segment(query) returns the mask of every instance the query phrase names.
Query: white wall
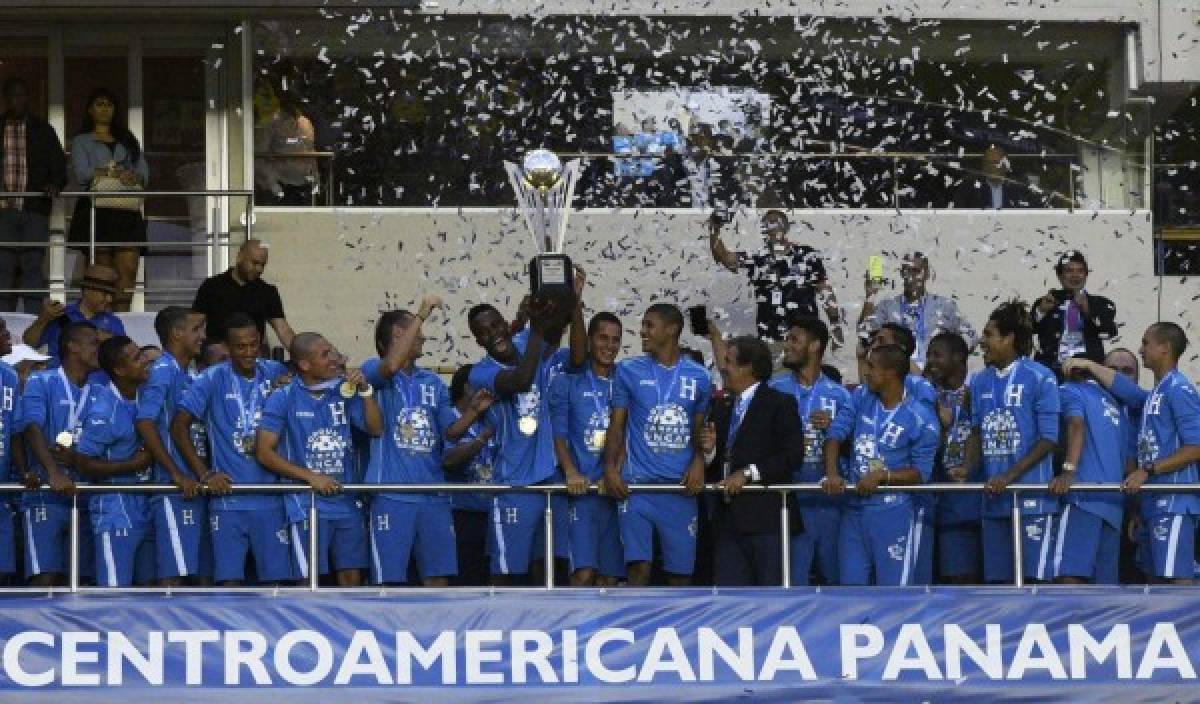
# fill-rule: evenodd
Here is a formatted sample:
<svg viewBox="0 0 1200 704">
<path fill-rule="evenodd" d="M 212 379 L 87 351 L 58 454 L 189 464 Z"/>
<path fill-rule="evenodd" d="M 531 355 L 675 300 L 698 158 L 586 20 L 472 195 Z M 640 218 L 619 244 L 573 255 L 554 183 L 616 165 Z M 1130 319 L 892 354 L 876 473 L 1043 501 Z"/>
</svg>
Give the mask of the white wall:
<svg viewBox="0 0 1200 704">
<path fill-rule="evenodd" d="M 279 285 L 294 329 L 322 331 L 357 361 L 371 354 L 372 325 L 380 310 L 411 306 L 422 291 L 438 291 L 448 300 L 448 311 L 427 325 L 427 366 L 476 360 L 481 354 L 466 330 L 464 312 L 476 302 L 492 302 L 510 316 L 528 287 L 525 267 L 533 251 L 530 239 L 512 210 L 378 211 L 348 209 L 328 211 L 260 209 L 255 232 L 270 243 L 271 258 L 266 277 Z M 1150 219 L 1148 212 L 976 211 L 821 211 L 793 212 L 793 238 L 822 250 L 834 288 L 854 321 L 862 302 L 862 273 L 869 254 L 885 252 L 893 278 L 898 255 L 916 249 L 929 253 L 936 276 L 930 290 L 954 295 L 965 312 L 980 325 L 998 301 L 1019 295 L 1031 300 L 1055 284 L 1052 265 L 1061 251 L 1077 247 L 1088 254 L 1094 271 L 1089 289 L 1116 300 L 1122 333 L 1117 343 L 1136 348 L 1141 331 L 1158 316 L 1158 282 L 1153 275 Z M 703 212 L 664 211 L 581 211 L 571 215 L 567 252 L 589 272 L 588 309 L 617 311 L 627 324 L 626 352 L 636 352 L 638 316 L 650 302 L 667 299 L 684 305 L 707 303 L 728 316 L 727 332 L 753 331 L 753 300 L 742 279 L 711 263 Z M 1162 301 L 1163 318 L 1180 321 L 1199 344 L 1195 282 L 1168 278 Z M 758 234 L 747 221 L 727 231 L 729 246 L 752 247 Z M 1200 376 L 1200 356 L 1190 353 L 1185 367 L 1193 377 Z M 835 361 L 848 372 L 853 365 L 848 352 Z"/>
</svg>

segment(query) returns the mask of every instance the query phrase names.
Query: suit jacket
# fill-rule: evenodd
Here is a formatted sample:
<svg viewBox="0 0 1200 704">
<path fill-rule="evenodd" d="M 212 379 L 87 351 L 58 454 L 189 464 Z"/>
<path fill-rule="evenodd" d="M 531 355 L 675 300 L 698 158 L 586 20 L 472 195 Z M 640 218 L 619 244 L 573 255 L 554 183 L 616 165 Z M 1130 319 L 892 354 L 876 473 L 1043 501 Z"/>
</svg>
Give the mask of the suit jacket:
<svg viewBox="0 0 1200 704">
<path fill-rule="evenodd" d="M 1083 318 L 1083 339 L 1087 355 L 1093 359 L 1102 359 L 1104 355 L 1104 346 L 1101 337 L 1112 337 L 1118 333 L 1115 321 L 1116 310 L 1112 301 L 1104 297 L 1087 293 L 1089 315 Z M 1034 360 L 1058 372 L 1060 366 L 1057 359 L 1064 326 L 1064 311 L 1060 304 L 1049 313 L 1042 316 L 1037 310 L 1037 301 L 1033 304 L 1034 312 L 1034 326 L 1039 348 Z M 1061 303 L 1065 301 L 1068 295 L 1065 289 L 1054 290 L 1055 298 Z"/>
<path fill-rule="evenodd" d="M 48 123 L 32 116 L 26 116 L 26 129 L 27 191 L 39 191 L 49 184 L 62 189 L 67 183 L 66 163 L 63 148 L 56 132 Z M 48 216 L 51 211 L 51 202 L 49 198 L 25 198 L 24 203 L 24 210 Z M 0 139 L 0 174 L 2 172 L 6 158 L 2 139 Z M 4 120 L 0 116 L 0 131 Z"/>
<path fill-rule="evenodd" d="M 992 209 L 993 205 L 990 187 L 982 177 L 969 174 L 959 186 L 955 194 L 954 208 Z M 1045 197 L 1034 192 L 1024 185 L 1007 180 L 1002 187 L 1001 200 L 1003 209 L 1042 208 L 1047 207 Z"/>
<path fill-rule="evenodd" d="M 730 454 L 732 471 L 739 471 L 751 464 L 755 464 L 760 474 L 759 485 L 786 484 L 790 482 L 793 469 L 803 461 L 804 439 L 796 402 L 793 396 L 774 390 L 763 381 L 758 387 L 743 417 Z M 737 532 L 747 534 L 779 532 L 780 497 L 776 492 L 744 492 L 734 496 L 727 504 L 723 495 L 713 495 L 714 521 L 719 525 L 725 522 Z M 714 482 L 723 479 L 727 443 L 734 402 L 732 398 L 717 404 L 711 416 L 717 432 L 716 456 L 707 469 L 707 481 Z M 789 492 L 787 499 L 792 509 L 790 515 L 792 532 L 800 531 L 800 518 Z"/>
</svg>

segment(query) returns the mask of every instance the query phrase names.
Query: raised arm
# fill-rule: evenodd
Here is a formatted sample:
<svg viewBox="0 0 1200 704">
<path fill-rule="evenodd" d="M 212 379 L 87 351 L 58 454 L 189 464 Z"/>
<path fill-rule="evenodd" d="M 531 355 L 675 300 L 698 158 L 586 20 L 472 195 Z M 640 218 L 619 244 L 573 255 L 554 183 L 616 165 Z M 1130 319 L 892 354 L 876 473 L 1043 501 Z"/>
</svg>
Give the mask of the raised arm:
<svg viewBox="0 0 1200 704">
<path fill-rule="evenodd" d="M 709 239 L 710 243 L 710 250 L 715 261 L 733 273 L 738 271 L 738 257 L 736 252 L 729 250 L 723 242 L 720 235 L 722 224 L 719 218 L 715 216 L 709 221 L 710 231 Z"/>
</svg>

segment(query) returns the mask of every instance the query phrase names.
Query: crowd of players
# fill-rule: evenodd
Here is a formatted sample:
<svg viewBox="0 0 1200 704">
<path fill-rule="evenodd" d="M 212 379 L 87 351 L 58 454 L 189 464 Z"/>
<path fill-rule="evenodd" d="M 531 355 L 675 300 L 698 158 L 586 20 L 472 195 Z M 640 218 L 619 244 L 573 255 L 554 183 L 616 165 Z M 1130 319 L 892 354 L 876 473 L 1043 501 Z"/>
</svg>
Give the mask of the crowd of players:
<svg viewBox="0 0 1200 704">
<path fill-rule="evenodd" d="M 804 526 L 790 538 L 792 583 L 856 584 L 1003 583 L 1014 579 L 1012 482 L 1047 487 L 1018 497 L 1026 580 L 1115 583 L 1126 531 L 1146 578 L 1184 582 L 1193 579 L 1199 494 L 1142 489 L 1144 485 L 1195 483 L 1200 455 L 1200 397 L 1176 365 L 1188 343 L 1179 325 L 1161 321 L 1145 331 L 1139 353 L 1155 378 L 1151 392 L 1138 388 L 1136 359 L 1127 351 L 1066 360 L 1062 378 L 1032 359 L 1033 327 L 1025 304 L 1005 302 L 990 315 L 980 336 L 985 369 L 967 378 L 968 343 L 955 332 L 933 336 L 918 370 L 912 332 L 888 323 L 872 336 L 857 388 L 841 385 L 823 359 L 831 334 L 817 317 L 792 317 L 782 347 L 783 372 L 772 376 L 755 338 L 723 339 L 714 324 L 710 338 L 722 378 L 753 378 L 730 394 L 680 344 L 684 315 L 671 303 L 651 304 L 640 321 L 641 355 L 617 361 L 626 331 L 613 313 L 601 312 L 584 321 L 581 275 L 575 295 L 532 298 L 527 324 L 514 326 L 492 304 L 477 304 L 466 315 L 482 359 L 457 371 L 450 384 L 418 365 L 428 320 L 442 308 L 438 296 L 425 296 L 417 310 L 384 312 L 374 327 L 377 356 L 355 368 L 319 333 L 295 334 L 288 364 L 262 358 L 262 331 L 252 318 L 236 313 L 225 320 L 224 348 L 205 344 L 205 316 L 183 307 L 166 308 L 155 319 L 163 354 L 152 361 L 128 336 L 105 337 L 86 321 L 62 326 L 56 366 L 22 378 L 9 366 L 0 367 L 2 478 L 23 482 L 28 490 L 0 504 L 0 570 L 21 584 L 62 585 L 69 567 L 70 509 L 79 483 L 111 485 L 112 492 L 80 494 L 79 578 L 99 585 L 288 583 L 306 579 L 312 569 L 335 584 L 519 584 L 544 580 L 545 492 L 405 491 L 402 486 L 454 483 L 528 486 L 565 483 L 569 492 L 552 496 L 554 549 L 572 585 L 704 584 L 717 574 L 707 533 L 716 502 L 737 501 L 744 485 L 778 480 L 714 457 L 713 408 L 727 402 L 739 423 L 759 382 L 795 397 L 796 436 L 804 441 L 788 481 L 821 485 L 791 498 Z M 987 490 L 937 494 L 888 489 L 933 482 L 984 482 Z M 283 495 L 236 491 L 240 485 L 282 483 L 308 487 Z M 318 556 L 309 555 L 309 487 L 316 494 Z M 1123 493 L 1071 491 L 1074 483 L 1123 484 Z M 128 493 L 122 486 L 173 483 L 176 493 Z M 355 482 L 389 487 L 364 496 L 342 489 Z M 663 484 L 675 490 L 644 492 L 629 486 Z"/>
</svg>

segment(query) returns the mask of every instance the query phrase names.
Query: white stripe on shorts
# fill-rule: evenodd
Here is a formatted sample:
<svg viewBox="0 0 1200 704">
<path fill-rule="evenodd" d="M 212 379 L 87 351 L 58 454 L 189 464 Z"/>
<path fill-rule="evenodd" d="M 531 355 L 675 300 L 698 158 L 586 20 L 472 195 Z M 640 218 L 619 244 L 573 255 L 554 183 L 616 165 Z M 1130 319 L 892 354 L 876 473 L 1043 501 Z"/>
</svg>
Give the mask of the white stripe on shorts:
<svg viewBox="0 0 1200 704">
<path fill-rule="evenodd" d="M 1182 514 L 1175 514 L 1172 519 L 1171 528 L 1168 541 L 1167 553 L 1164 568 L 1164 578 L 1172 578 L 1176 577 L 1174 569 L 1182 520 Z"/>
<path fill-rule="evenodd" d="M 176 562 L 176 570 L 179 576 L 184 577 L 188 576 L 187 563 L 184 555 L 179 532 L 170 498 L 169 496 L 164 496 L 162 504 L 164 509 L 168 532 L 174 558 Z"/>
<path fill-rule="evenodd" d="M 294 522 L 291 526 L 292 540 L 295 557 L 301 578 L 307 579 L 309 574 L 308 561 L 305 556 L 304 549 L 298 530 L 298 524 Z"/>
<path fill-rule="evenodd" d="M 114 556 L 110 537 L 111 533 L 107 531 L 101 534 L 102 542 L 102 549 L 108 577 L 108 587 L 119 587 L 118 579 Z"/>
<path fill-rule="evenodd" d="M 493 523 L 497 544 L 497 557 L 501 574 L 508 574 L 509 572 L 506 556 L 506 549 L 501 519 L 498 496 L 493 498 Z"/>
</svg>

